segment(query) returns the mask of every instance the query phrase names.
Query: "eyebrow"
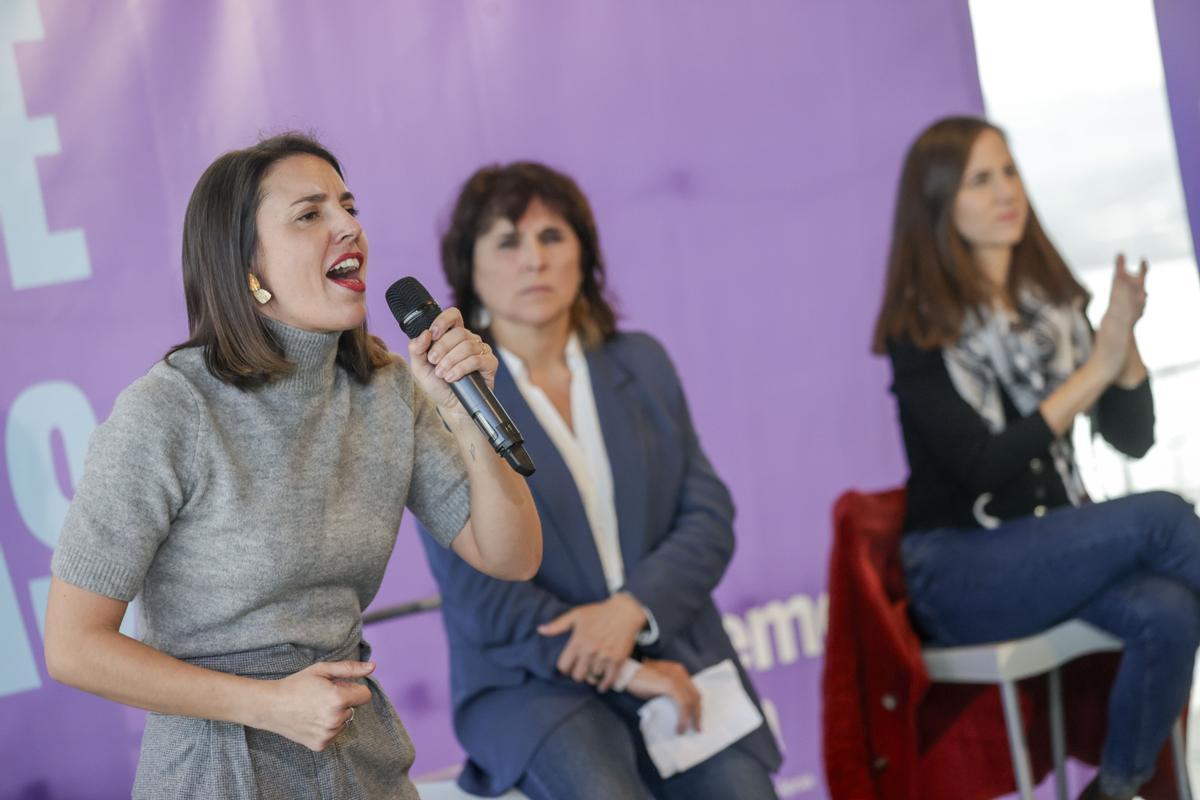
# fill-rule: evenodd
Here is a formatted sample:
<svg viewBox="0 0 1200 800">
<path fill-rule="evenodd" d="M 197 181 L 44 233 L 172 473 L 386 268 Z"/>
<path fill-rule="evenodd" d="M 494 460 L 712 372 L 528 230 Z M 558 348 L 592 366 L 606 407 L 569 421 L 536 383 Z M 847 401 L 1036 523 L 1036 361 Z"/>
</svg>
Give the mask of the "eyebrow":
<svg viewBox="0 0 1200 800">
<path fill-rule="evenodd" d="M 298 199 L 291 204 L 293 206 L 305 203 L 317 203 L 324 202 L 329 196 L 325 193 L 319 193 L 302 197 Z M 340 203 L 349 200 L 355 200 L 354 195 L 348 191 L 342 194 L 339 198 Z"/>
</svg>

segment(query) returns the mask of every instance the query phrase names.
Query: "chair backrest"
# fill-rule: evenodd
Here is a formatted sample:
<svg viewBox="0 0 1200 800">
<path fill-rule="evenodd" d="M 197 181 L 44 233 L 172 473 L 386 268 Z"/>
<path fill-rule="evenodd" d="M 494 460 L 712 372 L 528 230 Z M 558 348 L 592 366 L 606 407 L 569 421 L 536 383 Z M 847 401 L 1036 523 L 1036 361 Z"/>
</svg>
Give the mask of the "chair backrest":
<svg viewBox="0 0 1200 800">
<path fill-rule="evenodd" d="M 822 677 L 822 747 L 827 785 L 833 797 L 917 796 L 916 708 L 928 686 L 918 640 L 907 618 L 907 599 L 899 557 L 899 546 L 906 509 L 906 491 L 901 489 L 875 493 L 848 491 L 834 505 L 834 538 L 829 567 L 829 621 Z"/>
<path fill-rule="evenodd" d="M 882 599 L 892 603 L 904 602 L 907 598 L 899 552 L 907 503 L 906 489 L 899 488 L 885 491 L 872 493 L 850 490 L 840 496 L 834 506 L 834 517 L 836 544 L 850 551 L 856 561 L 871 568 L 877 577 L 877 589 L 882 595 Z"/>
</svg>

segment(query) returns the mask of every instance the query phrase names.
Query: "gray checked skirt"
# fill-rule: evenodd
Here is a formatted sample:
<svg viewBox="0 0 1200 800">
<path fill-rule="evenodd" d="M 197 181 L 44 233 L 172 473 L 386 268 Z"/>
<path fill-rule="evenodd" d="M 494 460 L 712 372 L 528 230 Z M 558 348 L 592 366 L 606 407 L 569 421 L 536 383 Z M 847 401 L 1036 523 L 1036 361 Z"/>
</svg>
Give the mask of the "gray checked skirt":
<svg viewBox="0 0 1200 800">
<path fill-rule="evenodd" d="M 360 680 L 371 688 L 372 702 L 357 708 L 353 721 L 320 753 L 273 733 L 226 722 L 151 713 L 144 732 L 133 796 L 136 800 L 289 800 L 318 797 L 322 800 L 420 800 L 407 774 L 415 756 L 412 742 L 390 702 L 372 677 Z M 369 660 L 370 650 L 357 626 L 351 638 L 339 649 L 316 659 L 296 647 L 285 645 L 221 656 L 187 659 L 198 666 L 257 679 L 280 679 L 320 661 Z"/>
</svg>

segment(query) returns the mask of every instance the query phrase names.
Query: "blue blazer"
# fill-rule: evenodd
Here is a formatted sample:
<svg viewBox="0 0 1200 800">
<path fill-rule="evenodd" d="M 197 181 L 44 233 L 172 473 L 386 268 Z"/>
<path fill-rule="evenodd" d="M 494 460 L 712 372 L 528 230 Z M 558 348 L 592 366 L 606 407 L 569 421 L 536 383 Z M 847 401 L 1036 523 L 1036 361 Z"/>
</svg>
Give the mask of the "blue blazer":
<svg viewBox="0 0 1200 800">
<path fill-rule="evenodd" d="M 443 618 L 449 642 L 454 730 L 469 757 L 459 784 L 477 794 L 497 795 L 516 784 L 543 738 L 596 692 L 557 673 L 555 664 L 569 637 L 543 638 L 535 629 L 575 606 L 607 599 L 608 592 L 599 557 L 579 494 L 567 467 L 502 363 L 495 381 L 495 393 L 521 431 L 538 470 L 528 481 L 542 522 L 545 555 L 540 570 L 529 583 L 506 582 L 482 575 L 422 531 L 422 541 L 443 598 Z M 588 351 L 587 360 L 600 423 L 611 465 L 626 589 L 651 611 L 659 627 L 658 643 L 638 650 L 646 656 L 679 661 L 692 673 L 729 658 L 742 669 L 711 597 L 734 551 L 731 496 L 700 448 L 676 371 L 660 344 L 646 334 L 620 334 L 599 349 Z M 766 724 L 737 743 L 774 772 L 781 756 Z M 757 704 L 757 696 L 743 670 L 742 681 Z"/>
</svg>

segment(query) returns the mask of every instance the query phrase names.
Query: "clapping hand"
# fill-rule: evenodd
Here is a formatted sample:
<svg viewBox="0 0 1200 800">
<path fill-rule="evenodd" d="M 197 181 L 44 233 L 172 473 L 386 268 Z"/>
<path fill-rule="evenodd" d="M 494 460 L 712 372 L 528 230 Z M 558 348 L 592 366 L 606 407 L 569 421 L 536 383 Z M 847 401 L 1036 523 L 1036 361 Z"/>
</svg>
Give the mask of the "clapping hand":
<svg viewBox="0 0 1200 800">
<path fill-rule="evenodd" d="M 1143 258 L 1136 273 L 1127 272 L 1125 256 L 1121 254 L 1117 256 L 1108 308 L 1095 335 L 1093 355 L 1102 366 L 1110 380 L 1115 380 L 1123 370 L 1133 344 L 1133 328 L 1144 313 L 1147 297 L 1145 282 L 1149 264 Z"/>
</svg>

